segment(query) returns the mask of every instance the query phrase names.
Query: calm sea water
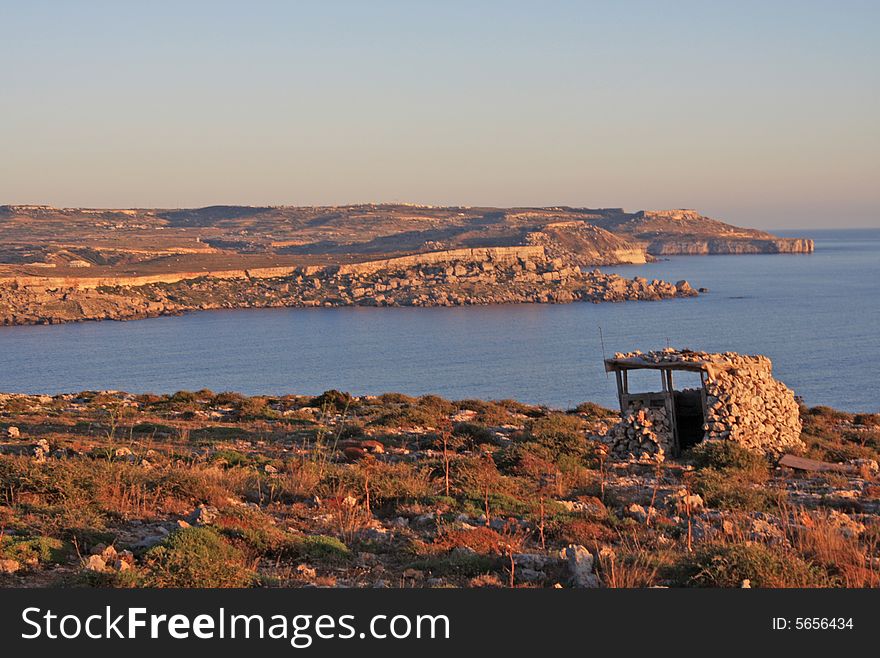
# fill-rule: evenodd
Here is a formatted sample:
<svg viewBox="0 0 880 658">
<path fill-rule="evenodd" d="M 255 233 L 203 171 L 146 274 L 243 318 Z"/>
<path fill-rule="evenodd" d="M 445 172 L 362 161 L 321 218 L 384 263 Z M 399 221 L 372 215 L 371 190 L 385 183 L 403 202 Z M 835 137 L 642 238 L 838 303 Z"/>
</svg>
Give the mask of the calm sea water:
<svg viewBox="0 0 880 658">
<path fill-rule="evenodd" d="M 396 391 L 412 394 L 436 393 L 451 398 L 512 398 L 566 408 L 586 399 L 614 406 L 615 384 L 602 370 L 603 353 L 670 346 L 766 354 L 773 360 L 776 374 L 810 404 L 825 404 L 852 411 L 880 411 L 880 230 L 793 232 L 816 239 L 816 253 L 809 255 L 678 257 L 649 265 L 610 268 L 625 275 L 688 281 L 711 291 L 697 299 L 611 304 L 529 305 L 428 309 L 406 308 L 282 309 L 209 312 L 139 321 L 0 328 L 0 390 L 10 392 L 69 392 L 91 389 L 167 392 L 183 389 L 233 390 L 248 393 L 318 393 L 331 387 L 362 394 Z"/>
</svg>

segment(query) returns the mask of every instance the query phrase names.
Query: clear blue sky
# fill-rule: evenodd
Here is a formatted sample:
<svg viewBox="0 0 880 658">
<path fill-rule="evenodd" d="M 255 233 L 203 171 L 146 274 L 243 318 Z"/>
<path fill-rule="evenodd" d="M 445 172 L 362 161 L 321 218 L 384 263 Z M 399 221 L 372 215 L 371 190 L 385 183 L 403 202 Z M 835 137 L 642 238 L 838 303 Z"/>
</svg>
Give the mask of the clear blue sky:
<svg viewBox="0 0 880 658">
<path fill-rule="evenodd" d="M 512 2 L 455 1 L 169 2 L 0 0 L 0 203 L 46 203 L 69 206 L 194 206 L 223 203 L 326 204 L 366 201 L 404 201 L 444 204 L 623 206 L 627 209 L 689 207 L 741 224 L 764 227 L 880 226 L 880 2 Z"/>
</svg>

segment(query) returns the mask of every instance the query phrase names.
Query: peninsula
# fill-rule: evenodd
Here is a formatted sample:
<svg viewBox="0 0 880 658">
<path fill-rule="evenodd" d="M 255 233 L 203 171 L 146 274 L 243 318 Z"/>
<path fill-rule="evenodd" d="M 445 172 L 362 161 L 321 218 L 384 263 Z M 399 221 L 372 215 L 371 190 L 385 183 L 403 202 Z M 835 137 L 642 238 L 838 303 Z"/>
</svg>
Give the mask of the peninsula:
<svg viewBox="0 0 880 658">
<path fill-rule="evenodd" d="M 596 266 L 648 262 L 660 255 L 692 254 L 811 253 L 812 240 L 780 238 L 761 231 L 736 227 L 688 210 L 626 212 L 622 209 L 441 207 L 399 204 L 363 204 L 327 207 L 275 207 L 219 206 L 185 210 L 56 208 L 40 205 L 0 205 L 0 324 L 13 325 L 108 319 L 124 320 L 207 309 L 296 306 L 424 306 L 538 302 L 653 300 L 698 294 L 689 283 L 625 278 L 595 270 Z"/>
</svg>

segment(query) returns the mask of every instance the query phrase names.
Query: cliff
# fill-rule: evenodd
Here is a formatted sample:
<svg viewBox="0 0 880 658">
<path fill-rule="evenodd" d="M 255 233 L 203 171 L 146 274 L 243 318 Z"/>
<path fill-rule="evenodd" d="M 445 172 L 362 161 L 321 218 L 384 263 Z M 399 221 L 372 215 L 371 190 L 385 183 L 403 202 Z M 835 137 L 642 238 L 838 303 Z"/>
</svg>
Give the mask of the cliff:
<svg viewBox="0 0 880 658">
<path fill-rule="evenodd" d="M 660 238 L 651 241 L 647 247 L 648 253 L 659 256 L 672 255 L 767 254 L 808 254 L 814 252 L 814 241 L 809 239 L 782 238 L 752 239 L 709 239 L 705 240 L 697 238 L 681 239 L 670 238 L 668 239 Z"/>
<path fill-rule="evenodd" d="M 605 217 L 595 222 L 610 231 L 644 245 L 650 255 L 704 255 L 727 254 L 797 254 L 812 253 L 814 246 L 813 240 L 781 238 L 760 230 L 737 227 L 702 215 L 696 211 L 687 209 L 640 211 L 630 215 L 622 213 Z"/>
<path fill-rule="evenodd" d="M 579 221 L 549 223 L 539 231 L 529 233 L 526 239 L 530 244 L 542 245 L 550 257 L 561 258 L 567 263 L 580 266 L 627 264 L 644 264 L 649 259 L 643 244 L 629 241 L 601 228 Z"/>
</svg>

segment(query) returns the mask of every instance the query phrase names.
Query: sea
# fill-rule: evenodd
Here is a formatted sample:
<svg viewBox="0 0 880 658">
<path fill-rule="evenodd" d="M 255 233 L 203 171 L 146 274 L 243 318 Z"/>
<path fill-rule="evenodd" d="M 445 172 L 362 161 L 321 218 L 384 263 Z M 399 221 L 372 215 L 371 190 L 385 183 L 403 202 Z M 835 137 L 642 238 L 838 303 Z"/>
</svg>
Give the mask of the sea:
<svg viewBox="0 0 880 658">
<path fill-rule="evenodd" d="M 603 359 L 618 351 L 676 348 L 765 354 L 772 360 L 775 374 L 809 405 L 826 405 L 848 411 L 879 412 L 880 400 L 880 229 L 846 230 L 776 231 L 781 235 L 814 238 L 817 250 L 810 255 L 675 256 L 651 264 L 603 268 L 623 275 L 675 281 L 684 279 L 709 291 L 695 298 L 648 302 L 499 305 L 449 308 L 333 308 L 212 311 L 126 322 L 93 322 L 63 325 L 0 327 L 0 392 L 53 393 L 89 390 L 118 390 L 161 393 L 204 388 L 250 394 L 316 394 L 331 388 L 362 395 L 395 391 L 413 395 L 433 393 L 449 398 L 511 399 L 569 409 L 584 400 L 615 407 L 615 382 L 604 372 Z M 660 387 L 647 372 L 641 385 L 647 391 Z"/>
</svg>

